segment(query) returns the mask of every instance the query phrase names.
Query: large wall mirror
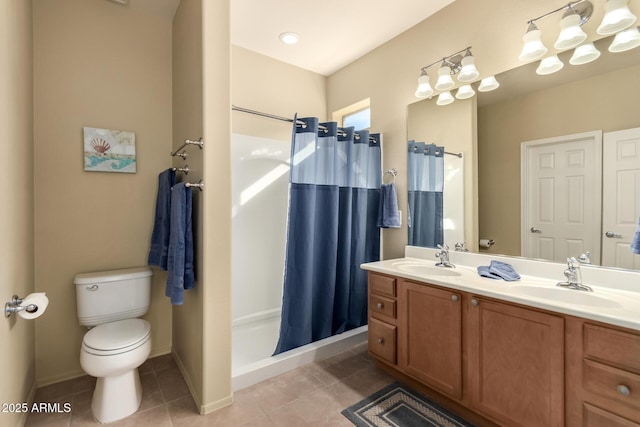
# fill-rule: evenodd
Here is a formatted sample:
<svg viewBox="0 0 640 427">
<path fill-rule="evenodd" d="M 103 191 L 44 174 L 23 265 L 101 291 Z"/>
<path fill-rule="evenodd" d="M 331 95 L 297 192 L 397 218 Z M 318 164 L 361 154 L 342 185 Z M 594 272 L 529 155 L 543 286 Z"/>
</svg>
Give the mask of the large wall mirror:
<svg viewBox="0 0 640 427">
<path fill-rule="evenodd" d="M 408 139 L 439 143 L 443 133 L 454 134 L 444 146 L 447 151 L 463 151 L 465 155 L 465 170 L 475 177 L 473 167 L 477 163 L 477 183 L 465 181 L 466 193 L 459 196 L 464 202 L 465 222 L 470 228 L 464 232 L 467 240 L 473 239 L 468 247 L 477 248 L 478 239 L 492 239 L 496 244 L 480 252 L 526 257 L 522 250 L 523 234 L 537 228 L 522 223 L 523 214 L 521 192 L 523 168 L 521 164 L 521 148 L 524 143 L 536 144 L 560 137 L 603 134 L 600 150 L 607 153 L 616 149 L 606 136 L 615 131 L 640 127 L 640 47 L 622 53 L 608 53 L 611 37 L 594 43 L 602 55 L 596 61 L 582 65 L 569 65 L 570 51 L 558 55 L 566 66 L 556 74 L 541 76 L 536 74 L 537 61 L 495 76 L 501 87 L 494 92 L 478 93 L 477 97 L 438 108 L 434 99 L 420 101 L 408 107 Z M 601 197 L 595 210 L 603 217 L 620 214 L 611 213 L 612 204 L 626 204 L 626 220 L 636 226 L 640 212 L 640 171 L 631 171 L 623 176 L 604 170 L 597 178 L 599 185 L 575 186 L 566 194 L 557 194 L 538 205 L 532 205 L 529 209 L 550 211 L 549 203 L 564 204 L 579 212 L 571 191 L 599 192 L 602 197 L 624 184 L 631 189 L 623 201 Z M 598 254 L 593 264 L 640 269 L 640 255 L 633 255 L 621 244 L 615 250 L 621 251 L 622 261 L 608 261 L 595 246 L 604 244 L 607 232 L 599 221 L 594 233 L 602 237 L 590 247 L 577 243 L 568 247 L 569 254 L 576 257 L 587 251 Z M 634 150 L 640 154 L 640 137 L 630 136 L 626 142 L 626 152 L 631 155 Z M 543 251 L 538 257 L 562 262 L 564 254 Z M 469 195 L 477 184 L 477 199 Z M 429 128 L 432 123 L 447 123 L 444 129 L 438 125 Z"/>
</svg>

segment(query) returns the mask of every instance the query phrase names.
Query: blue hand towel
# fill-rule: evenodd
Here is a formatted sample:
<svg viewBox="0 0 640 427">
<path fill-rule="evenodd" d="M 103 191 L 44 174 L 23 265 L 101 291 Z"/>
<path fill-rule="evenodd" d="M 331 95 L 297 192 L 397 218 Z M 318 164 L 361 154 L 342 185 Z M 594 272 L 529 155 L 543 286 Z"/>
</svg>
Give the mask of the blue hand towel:
<svg viewBox="0 0 640 427">
<path fill-rule="evenodd" d="M 399 228 L 401 227 L 398 209 L 396 188 L 394 183 L 390 183 L 381 185 L 379 212 L 377 226 L 383 228 Z"/>
<path fill-rule="evenodd" d="M 477 271 L 480 276 L 495 279 L 500 279 L 502 278 L 498 275 L 493 273 L 489 271 L 489 266 L 477 266 Z"/>
<path fill-rule="evenodd" d="M 159 174 L 154 225 L 151 240 L 150 249 L 148 257 L 148 265 L 158 266 L 163 270 L 167 270 L 167 262 L 169 239 L 171 189 L 176 181 L 176 175 L 174 169 L 168 169 Z"/>
<path fill-rule="evenodd" d="M 506 263 L 500 261 L 492 260 L 489 266 L 489 272 L 496 275 L 507 281 L 514 281 L 520 279 L 520 275 L 516 272 L 510 264 Z"/>
<path fill-rule="evenodd" d="M 639 221 L 638 230 L 636 231 L 633 239 L 630 245 L 631 252 L 635 254 L 640 254 L 640 219 Z"/>
<path fill-rule="evenodd" d="M 193 260 L 193 242 L 191 213 L 192 215 L 192 197 L 191 188 L 186 187 L 184 183 L 178 183 L 172 188 L 171 203 L 170 234 L 167 267 L 168 271 L 165 295 L 171 299 L 171 304 L 180 305 L 184 303 L 184 289 L 191 289 L 194 285 Z"/>
</svg>

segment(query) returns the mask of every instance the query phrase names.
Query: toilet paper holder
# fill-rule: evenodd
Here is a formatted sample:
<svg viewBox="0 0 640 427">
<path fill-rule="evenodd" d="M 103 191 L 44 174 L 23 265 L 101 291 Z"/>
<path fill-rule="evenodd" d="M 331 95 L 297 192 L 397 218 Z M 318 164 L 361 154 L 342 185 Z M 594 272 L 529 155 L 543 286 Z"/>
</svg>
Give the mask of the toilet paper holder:
<svg viewBox="0 0 640 427">
<path fill-rule="evenodd" d="M 5 316 L 6 318 L 10 317 L 13 313 L 16 313 L 22 311 L 26 311 L 30 313 L 34 313 L 38 311 L 38 306 L 34 304 L 30 304 L 25 306 L 22 305 L 23 299 L 17 295 L 13 295 L 12 300 L 9 302 L 5 303 Z"/>
</svg>

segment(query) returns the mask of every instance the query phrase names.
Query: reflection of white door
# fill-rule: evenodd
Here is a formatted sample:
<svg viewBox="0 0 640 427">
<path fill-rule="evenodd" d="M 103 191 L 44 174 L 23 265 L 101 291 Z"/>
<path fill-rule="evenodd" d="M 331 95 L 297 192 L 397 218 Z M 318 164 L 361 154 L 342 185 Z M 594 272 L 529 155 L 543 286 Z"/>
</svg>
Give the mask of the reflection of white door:
<svg viewBox="0 0 640 427">
<path fill-rule="evenodd" d="M 600 263 L 601 197 L 601 161 L 602 131 L 597 131 L 526 142 L 521 144 L 522 170 L 522 215 L 521 248 L 523 256 L 565 262 L 567 257 L 578 256 L 587 251 L 591 253 L 593 263 Z"/>
<path fill-rule="evenodd" d="M 638 226 L 638 219 L 640 215 L 640 128 L 604 133 L 603 142 L 603 206 L 602 249 L 602 265 L 635 269 L 640 269 L 640 255 L 634 255 L 630 250 L 629 246 Z"/>
</svg>

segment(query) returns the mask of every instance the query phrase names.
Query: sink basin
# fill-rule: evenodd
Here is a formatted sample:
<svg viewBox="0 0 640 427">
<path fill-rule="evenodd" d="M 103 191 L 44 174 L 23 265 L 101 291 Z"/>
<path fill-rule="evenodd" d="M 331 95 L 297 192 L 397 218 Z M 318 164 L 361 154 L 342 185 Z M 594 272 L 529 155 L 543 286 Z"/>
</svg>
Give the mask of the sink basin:
<svg viewBox="0 0 640 427">
<path fill-rule="evenodd" d="M 437 267 L 434 265 L 430 265 L 422 263 L 408 262 L 402 261 L 392 264 L 397 268 L 402 271 L 414 273 L 420 275 L 443 276 L 460 276 L 460 273 L 451 268 L 443 267 Z"/>
<path fill-rule="evenodd" d="M 543 287 L 523 285 L 519 285 L 513 288 L 517 292 L 528 296 L 583 306 L 604 307 L 621 307 L 619 303 L 594 293 L 577 290 L 554 287 Z"/>
</svg>

